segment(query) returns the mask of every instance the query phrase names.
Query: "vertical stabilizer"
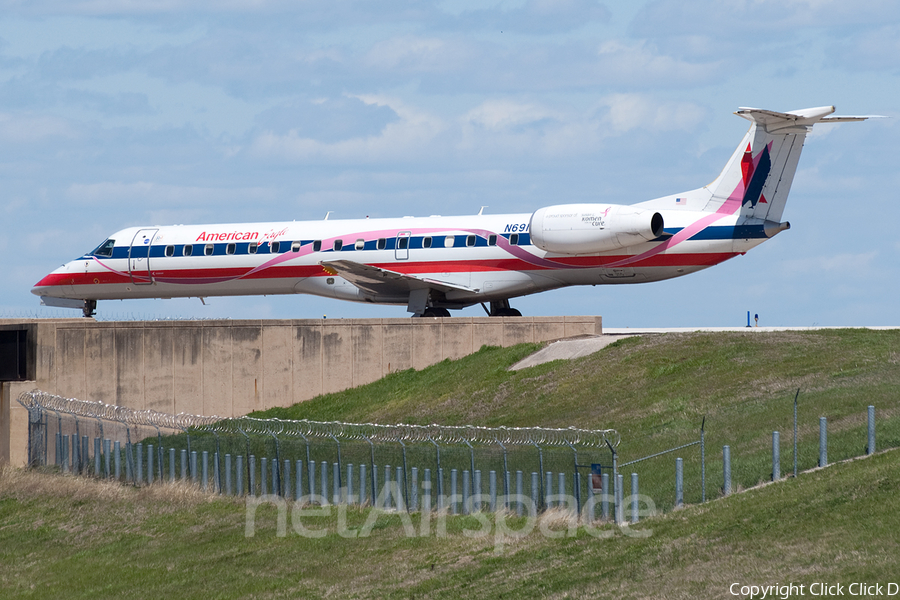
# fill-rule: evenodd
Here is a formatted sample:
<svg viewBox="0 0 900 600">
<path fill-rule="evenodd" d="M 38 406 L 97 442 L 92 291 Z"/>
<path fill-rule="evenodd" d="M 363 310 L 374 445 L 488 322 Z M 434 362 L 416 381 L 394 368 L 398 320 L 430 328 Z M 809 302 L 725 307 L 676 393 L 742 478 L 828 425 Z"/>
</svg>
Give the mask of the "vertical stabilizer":
<svg viewBox="0 0 900 600">
<path fill-rule="evenodd" d="M 707 187 L 713 193 L 705 210 L 712 212 L 726 212 L 731 215 L 739 209 L 742 216 L 775 222 L 780 222 L 806 136 L 816 123 L 863 120 L 867 117 L 829 117 L 836 109 L 832 106 L 799 110 L 786 113 L 750 108 L 740 108 L 735 114 L 750 121 L 752 125 L 719 177 Z"/>
</svg>

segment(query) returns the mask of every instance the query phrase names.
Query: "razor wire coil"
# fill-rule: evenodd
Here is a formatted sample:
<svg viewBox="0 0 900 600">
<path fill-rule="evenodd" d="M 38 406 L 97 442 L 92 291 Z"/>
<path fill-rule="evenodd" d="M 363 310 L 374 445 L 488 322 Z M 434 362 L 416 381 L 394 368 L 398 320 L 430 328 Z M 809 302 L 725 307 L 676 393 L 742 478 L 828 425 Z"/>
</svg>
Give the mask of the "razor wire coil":
<svg viewBox="0 0 900 600">
<path fill-rule="evenodd" d="M 161 427 L 174 430 L 232 434 L 321 438 L 388 443 L 421 443 L 498 445 L 555 447 L 566 446 L 593 448 L 619 445 L 621 438 L 615 429 L 596 430 L 575 428 L 519 427 L 487 427 L 472 425 L 451 426 L 434 424 L 426 425 L 401 424 L 353 423 L 337 421 L 286 420 L 272 418 L 201 416 L 184 413 L 172 414 L 146 409 L 133 409 L 126 407 L 65 397 L 36 390 L 22 393 L 17 400 L 27 409 L 37 408 L 84 417 L 117 422 L 131 426 Z"/>
</svg>

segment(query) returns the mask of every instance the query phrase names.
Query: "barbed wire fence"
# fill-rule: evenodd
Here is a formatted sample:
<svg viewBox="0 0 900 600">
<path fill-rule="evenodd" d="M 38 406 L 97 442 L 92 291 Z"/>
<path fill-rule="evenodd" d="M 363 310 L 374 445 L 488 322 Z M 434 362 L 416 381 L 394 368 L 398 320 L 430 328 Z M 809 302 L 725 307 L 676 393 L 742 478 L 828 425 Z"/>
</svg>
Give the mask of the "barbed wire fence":
<svg viewBox="0 0 900 600">
<path fill-rule="evenodd" d="M 329 422 L 172 414 L 151 410 L 139 410 L 34 391 L 21 394 L 17 400 L 29 411 L 28 461 L 30 466 L 53 465 L 62 471 L 144 485 L 188 481 L 206 491 L 229 495 L 278 495 L 297 500 L 314 496 L 322 503 L 348 503 L 403 510 L 447 510 L 453 514 L 502 508 L 521 514 L 528 502 L 516 502 L 514 498 L 528 498 L 537 511 L 563 505 L 563 497 L 576 499 L 578 513 L 588 495 L 597 491 L 585 475 L 593 466 L 613 469 L 615 450 L 621 440 L 615 429 L 595 430 L 574 428 L 457 426 Z"/>
</svg>

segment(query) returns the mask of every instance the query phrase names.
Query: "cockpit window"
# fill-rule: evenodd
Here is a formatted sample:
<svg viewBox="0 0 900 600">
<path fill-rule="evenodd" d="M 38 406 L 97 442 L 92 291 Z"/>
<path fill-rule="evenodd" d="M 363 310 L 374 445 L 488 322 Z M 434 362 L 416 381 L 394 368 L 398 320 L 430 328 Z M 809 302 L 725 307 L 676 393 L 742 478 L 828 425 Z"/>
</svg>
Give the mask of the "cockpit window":
<svg viewBox="0 0 900 600">
<path fill-rule="evenodd" d="M 111 239 L 108 239 L 95 249 L 92 254 L 96 256 L 108 257 L 112 257 L 115 244 L 115 240 Z"/>
</svg>

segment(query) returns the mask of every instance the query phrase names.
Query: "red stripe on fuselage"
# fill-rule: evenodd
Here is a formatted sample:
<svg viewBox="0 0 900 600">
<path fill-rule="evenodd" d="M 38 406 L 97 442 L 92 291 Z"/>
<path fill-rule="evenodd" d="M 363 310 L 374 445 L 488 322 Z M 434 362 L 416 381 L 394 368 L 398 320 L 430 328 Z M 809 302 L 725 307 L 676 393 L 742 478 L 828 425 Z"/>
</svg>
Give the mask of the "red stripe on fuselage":
<svg viewBox="0 0 900 600">
<path fill-rule="evenodd" d="M 415 275 L 425 273 L 521 271 L 536 271 L 599 268 L 622 260 L 624 256 L 578 256 L 550 259 L 560 266 L 556 268 L 533 265 L 523 260 L 512 258 L 494 260 L 374 263 L 370 266 L 404 274 Z M 206 285 L 244 279 L 299 279 L 330 275 L 319 265 L 279 265 L 251 272 L 255 267 L 233 267 L 197 269 L 152 269 L 153 280 L 163 283 L 183 285 Z M 643 259 L 628 266 L 635 268 L 647 267 L 712 266 L 738 255 L 738 253 L 697 253 L 693 254 L 660 254 Z M 44 277 L 35 287 L 78 285 L 121 284 L 131 283 L 131 277 L 126 273 L 107 271 L 50 274 Z"/>
</svg>

